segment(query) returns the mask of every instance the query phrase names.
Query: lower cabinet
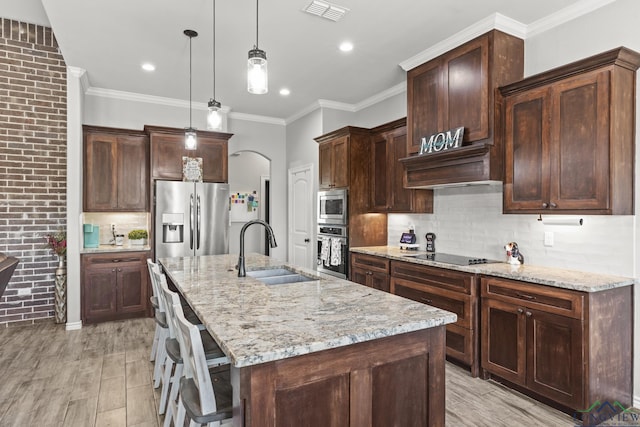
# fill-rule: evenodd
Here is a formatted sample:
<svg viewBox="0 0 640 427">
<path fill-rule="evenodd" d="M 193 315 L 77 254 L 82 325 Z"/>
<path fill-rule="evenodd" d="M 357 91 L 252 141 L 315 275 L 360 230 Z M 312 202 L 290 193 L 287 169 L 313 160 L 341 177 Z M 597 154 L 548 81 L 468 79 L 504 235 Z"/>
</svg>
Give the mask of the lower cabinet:
<svg viewBox="0 0 640 427">
<path fill-rule="evenodd" d="M 620 402 L 626 407 L 631 405 L 632 322 L 631 287 L 588 293 L 492 277 L 483 277 L 481 281 L 482 355 L 483 377 L 496 376 L 572 411 L 584 411 L 598 401 Z"/>
<path fill-rule="evenodd" d="M 148 271 L 146 263 L 149 253 L 145 252 L 124 252 L 126 253 L 86 254 L 81 255 L 82 277 L 81 281 L 82 303 L 82 323 L 90 323 L 146 316 L 148 311 Z"/>
<path fill-rule="evenodd" d="M 351 269 L 350 276 L 352 281 L 369 287 L 388 292 L 390 291 L 389 278 L 389 260 L 385 258 L 381 257 L 356 253 L 351 253 Z"/>
<path fill-rule="evenodd" d="M 457 317 L 457 322 L 446 326 L 446 356 L 470 367 L 472 376 L 477 377 L 479 373 L 478 338 L 478 316 L 477 297 L 478 277 L 474 274 L 392 260 L 390 273 L 391 277 L 390 284 L 391 293 L 448 311 L 455 313 Z"/>
</svg>

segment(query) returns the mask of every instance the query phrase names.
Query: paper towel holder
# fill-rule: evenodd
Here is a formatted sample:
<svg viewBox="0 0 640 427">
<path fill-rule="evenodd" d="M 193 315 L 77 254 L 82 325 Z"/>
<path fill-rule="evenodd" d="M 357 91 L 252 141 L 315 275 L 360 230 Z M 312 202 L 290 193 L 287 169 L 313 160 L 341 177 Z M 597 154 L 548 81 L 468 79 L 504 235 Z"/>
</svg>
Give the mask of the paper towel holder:
<svg viewBox="0 0 640 427">
<path fill-rule="evenodd" d="M 547 218 L 542 218 L 542 214 L 539 214 L 539 218 L 537 220 L 542 222 L 545 225 L 560 225 L 579 226 L 583 226 L 583 218 L 555 218 L 551 217 Z"/>
</svg>

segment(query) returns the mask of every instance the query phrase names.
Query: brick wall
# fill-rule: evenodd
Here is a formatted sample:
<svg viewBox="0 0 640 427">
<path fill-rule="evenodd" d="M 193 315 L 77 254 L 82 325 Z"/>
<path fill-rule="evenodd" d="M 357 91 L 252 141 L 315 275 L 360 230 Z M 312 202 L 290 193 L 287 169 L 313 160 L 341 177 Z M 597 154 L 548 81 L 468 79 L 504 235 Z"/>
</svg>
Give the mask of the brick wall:
<svg viewBox="0 0 640 427">
<path fill-rule="evenodd" d="M 51 28 L 0 18 L 0 252 L 20 258 L 20 262 L 0 302 L 0 327 L 16 324 L 30 323 L 53 318 L 54 274 L 57 260 L 44 245 L 43 235 L 66 228 L 66 67 Z"/>
</svg>

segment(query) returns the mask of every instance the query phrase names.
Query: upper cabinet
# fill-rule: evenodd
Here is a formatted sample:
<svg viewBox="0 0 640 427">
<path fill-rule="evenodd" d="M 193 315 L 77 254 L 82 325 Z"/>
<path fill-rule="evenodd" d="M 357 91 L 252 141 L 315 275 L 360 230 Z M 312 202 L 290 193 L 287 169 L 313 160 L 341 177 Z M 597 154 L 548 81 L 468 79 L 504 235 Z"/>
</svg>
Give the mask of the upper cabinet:
<svg viewBox="0 0 640 427">
<path fill-rule="evenodd" d="M 412 156 L 403 160 L 406 170 L 405 187 L 416 188 L 463 182 L 494 180 L 502 181 L 503 176 L 503 149 L 499 138 L 494 138 L 497 119 L 495 115 L 495 88 L 523 78 L 524 48 L 523 40 L 495 30 L 493 30 L 407 72 L 407 155 L 419 153 L 422 138 L 458 127 L 464 127 L 464 147 L 425 156 Z"/>
<path fill-rule="evenodd" d="M 228 141 L 232 134 L 206 131 L 197 131 L 197 150 L 185 150 L 184 145 L 184 129 L 149 126 L 145 126 L 145 131 L 149 134 L 151 147 L 151 179 L 176 180 L 183 180 L 183 157 L 202 158 L 203 164 L 203 182 L 228 182 Z"/>
<path fill-rule="evenodd" d="M 619 48 L 523 80 L 499 89 L 503 97 L 505 154 L 504 213 L 530 213 L 633 214 L 635 86 L 635 72 L 640 64 L 640 54 L 624 48 Z"/>
<path fill-rule="evenodd" d="M 339 136 L 319 144 L 319 167 L 320 171 L 319 182 L 320 189 L 346 188 L 349 184 L 349 165 L 348 158 L 349 136 Z"/>
<path fill-rule="evenodd" d="M 378 127 L 371 130 L 370 192 L 370 212 L 433 213 L 433 190 L 413 190 L 404 188 L 404 171 L 399 159 L 406 157 L 407 139 L 406 119 L 404 118 Z"/>
<path fill-rule="evenodd" d="M 83 126 L 84 154 L 84 182 L 83 207 L 85 212 L 136 211 L 149 211 L 149 149 L 148 138 L 144 132 L 138 131 L 90 126 Z"/>
</svg>

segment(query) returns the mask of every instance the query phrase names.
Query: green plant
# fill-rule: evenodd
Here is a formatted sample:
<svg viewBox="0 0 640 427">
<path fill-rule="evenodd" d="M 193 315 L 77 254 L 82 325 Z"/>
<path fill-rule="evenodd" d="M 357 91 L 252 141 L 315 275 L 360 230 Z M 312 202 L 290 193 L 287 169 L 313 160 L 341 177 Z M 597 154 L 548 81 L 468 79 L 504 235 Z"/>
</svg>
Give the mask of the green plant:
<svg viewBox="0 0 640 427">
<path fill-rule="evenodd" d="M 146 230 L 142 229 L 132 229 L 128 234 L 128 238 L 131 240 L 135 240 L 144 239 L 148 238 L 148 233 Z"/>
</svg>

